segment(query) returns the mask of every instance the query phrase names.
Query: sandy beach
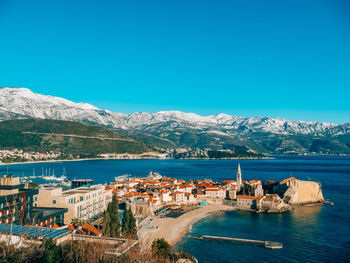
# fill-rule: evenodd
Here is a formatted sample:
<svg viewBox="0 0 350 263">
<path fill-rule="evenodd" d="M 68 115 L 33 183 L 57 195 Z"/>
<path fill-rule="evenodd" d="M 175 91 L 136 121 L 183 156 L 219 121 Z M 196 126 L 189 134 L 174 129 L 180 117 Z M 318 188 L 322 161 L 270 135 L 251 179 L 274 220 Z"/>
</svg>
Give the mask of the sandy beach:
<svg viewBox="0 0 350 263">
<path fill-rule="evenodd" d="M 223 211 L 235 210 L 235 207 L 219 204 L 213 204 L 211 205 L 204 206 L 189 212 L 177 218 L 157 218 L 153 221 L 151 225 L 160 227 L 156 230 L 147 232 L 140 240 L 142 246 L 149 249 L 154 239 L 163 238 L 167 241 L 172 245 L 175 245 L 189 230 L 192 224 L 209 215 L 217 213 Z"/>
</svg>

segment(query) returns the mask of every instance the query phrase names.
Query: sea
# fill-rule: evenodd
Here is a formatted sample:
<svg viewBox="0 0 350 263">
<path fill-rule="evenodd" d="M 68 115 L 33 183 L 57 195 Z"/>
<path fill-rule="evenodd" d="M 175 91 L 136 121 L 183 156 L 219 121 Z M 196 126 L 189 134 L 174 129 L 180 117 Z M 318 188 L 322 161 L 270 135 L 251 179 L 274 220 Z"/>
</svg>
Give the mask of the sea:
<svg viewBox="0 0 350 263">
<path fill-rule="evenodd" d="M 235 179 L 237 166 L 240 162 L 243 180 L 260 179 L 258 180 L 275 179 L 281 180 L 293 176 L 302 180 L 311 180 L 321 183 L 324 197 L 328 201 L 333 202 L 334 206 L 327 204 L 320 206 L 300 207 L 288 212 L 280 213 L 257 213 L 245 211 L 235 211 L 223 212 L 209 216 L 193 224 L 188 234 L 176 245 L 175 249 L 190 253 L 200 262 L 346 262 L 350 262 L 350 157 L 277 157 L 273 159 L 255 160 L 111 160 L 99 160 L 9 165 L 0 165 L 0 175 L 7 172 L 20 176 L 30 176 L 34 173 L 39 174 L 49 169 L 59 176 L 66 172 L 68 179 L 89 178 L 94 179 L 96 183 L 110 183 L 115 177 L 126 174 L 138 177 L 146 176 L 149 172 L 157 172 L 164 176 L 188 180 L 193 179 L 210 179 L 217 181 L 228 179 Z M 259 245 L 241 244 L 224 241 L 197 240 L 187 236 L 199 236 L 204 235 L 211 235 L 250 239 L 275 241 L 283 243 L 283 248 L 272 250 Z"/>
</svg>

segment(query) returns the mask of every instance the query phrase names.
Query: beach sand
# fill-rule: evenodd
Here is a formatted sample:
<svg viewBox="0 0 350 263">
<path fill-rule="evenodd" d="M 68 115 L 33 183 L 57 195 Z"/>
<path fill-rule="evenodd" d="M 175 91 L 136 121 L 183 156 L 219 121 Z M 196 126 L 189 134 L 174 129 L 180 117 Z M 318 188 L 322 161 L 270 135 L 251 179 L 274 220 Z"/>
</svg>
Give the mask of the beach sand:
<svg viewBox="0 0 350 263">
<path fill-rule="evenodd" d="M 144 235 L 140 241 L 141 245 L 145 248 L 150 248 L 154 239 L 163 238 L 171 244 L 169 245 L 175 245 L 189 230 L 192 224 L 209 215 L 217 213 L 223 211 L 235 210 L 235 207 L 219 204 L 211 204 L 199 208 L 184 214 L 177 218 L 157 218 L 153 221 L 151 225 L 160 227 L 157 230 L 148 232 Z"/>
</svg>

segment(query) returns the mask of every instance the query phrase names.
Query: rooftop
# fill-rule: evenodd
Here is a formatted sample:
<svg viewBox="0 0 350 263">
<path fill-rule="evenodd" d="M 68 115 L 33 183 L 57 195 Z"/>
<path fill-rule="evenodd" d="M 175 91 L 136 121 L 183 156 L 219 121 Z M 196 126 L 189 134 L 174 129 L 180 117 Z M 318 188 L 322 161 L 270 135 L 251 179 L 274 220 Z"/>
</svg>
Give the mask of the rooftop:
<svg viewBox="0 0 350 263">
<path fill-rule="evenodd" d="M 67 234 L 70 232 L 68 230 L 54 229 L 38 227 L 30 226 L 17 225 L 5 224 L 0 224 L 0 233 L 9 234 L 20 236 L 32 237 L 37 238 L 50 238 L 54 239 Z"/>
<path fill-rule="evenodd" d="M 62 211 L 66 212 L 69 210 L 66 208 L 62 208 L 44 207 L 33 207 L 33 213 L 42 213 L 43 217 L 49 217 L 54 216 L 58 213 L 61 213 Z"/>
</svg>

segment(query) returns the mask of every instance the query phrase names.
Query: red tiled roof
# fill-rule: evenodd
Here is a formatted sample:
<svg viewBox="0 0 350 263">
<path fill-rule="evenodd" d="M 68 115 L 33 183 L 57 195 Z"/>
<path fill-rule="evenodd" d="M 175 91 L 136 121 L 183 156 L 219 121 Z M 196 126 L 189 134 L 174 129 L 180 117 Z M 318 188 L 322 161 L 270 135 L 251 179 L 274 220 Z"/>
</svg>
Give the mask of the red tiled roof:
<svg viewBox="0 0 350 263">
<path fill-rule="evenodd" d="M 247 199 L 256 200 L 260 200 L 265 197 L 261 196 L 253 196 L 243 195 L 239 195 L 238 194 L 237 199 Z"/>
<path fill-rule="evenodd" d="M 250 183 L 253 184 L 261 182 L 258 180 L 251 180 Z"/>
<path fill-rule="evenodd" d="M 236 183 L 236 181 L 234 180 L 226 180 L 222 181 L 222 183 Z"/>
<path fill-rule="evenodd" d="M 296 178 L 295 177 L 291 177 L 289 178 L 288 178 L 282 181 L 283 182 L 289 182 L 291 180 L 296 180 Z"/>
<path fill-rule="evenodd" d="M 217 189 L 207 189 L 204 191 L 208 192 L 206 191 L 215 191 L 215 192 L 219 190 Z"/>
<path fill-rule="evenodd" d="M 101 234 L 102 233 L 93 226 L 94 225 L 85 224 L 81 227 L 89 233 L 90 232 L 97 236 L 100 236 Z"/>
<path fill-rule="evenodd" d="M 273 199 L 271 198 L 265 198 L 262 200 L 267 201 L 273 201 Z"/>
</svg>

